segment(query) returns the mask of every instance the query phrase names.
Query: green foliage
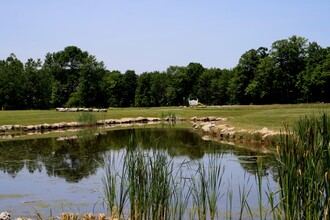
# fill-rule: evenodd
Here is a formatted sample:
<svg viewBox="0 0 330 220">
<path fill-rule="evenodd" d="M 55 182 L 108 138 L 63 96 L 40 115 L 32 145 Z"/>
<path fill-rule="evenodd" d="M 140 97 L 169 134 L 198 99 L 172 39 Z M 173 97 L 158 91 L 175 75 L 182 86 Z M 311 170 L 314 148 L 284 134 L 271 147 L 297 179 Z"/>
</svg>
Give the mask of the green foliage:
<svg viewBox="0 0 330 220">
<path fill-rule="evenodd" d="M 2 62 L 0 73 L 1 78 L 0 79 L 1 83 L 0 92 L 0 103 L 4 109 L 27 109 L 27 104 L 25 98 L 25 91 L 24 86 L 26 82 L 26 78 L 24 72 L 24 66 L 22 62 L 18 60 L 14 54 L 11 54 L 6 60 Z"/>
<path fill-rule="evenodd" d="M 176 121 L 176 117 L 177 117 L 175 113 L 171 112 L 165 113 L 162 112 L 161 117 L 163 119 L 165 119 L 175 123 Z"/>
<path fill-rule="evenodd" d="M 73 46 L 68 46 L 62 51 L 50 54 L 49 52 L 46 56 L 45 61 L 43 68 L 53 76 L 54 80 L 52 93 L 52 97 L 51 104 L 52 102 L 54 107 L 64 106 L 69 99 L 72 93 L 77 92 L 82 67 L 86 58 L 89 56 L 87 52 L 83 52 L 80 48 Z"/>
<path fill-rule="evenodd" d="M 137 76 L 133 70 L 128 70 L 123 74 L 118 71 L 108 71 L 102 62 L 97 61 L 95 57 L 75 46 L 69 46 L 58 52 L 47 53 L 43 65 L 40 60 L 35 61 L 30 59 L 24 64 L 12 54 L 6 59 L 0 61 L 0 106 L 6 109 L 45 109 L 53 107 L 69 106 L 94 107 L 146 107 L 188 105 L 187 99 L 197 98 L 207 105 L 246 104 L 280 104 L 310 102 L 330 102 L 330 48 L 323 48 L 315 42 L 309 43 L 307 39 L 295 35 L 289 38 L 276 41 L 272 44 L 270 49 L 263 47 L 248 50 L 240 58 L 237 66 L 230 70 L 214 68 L 208 69 L 197 63 L 190 63 L 186 66 L 171 66 L 165 71 L 145 72 Z"/>
<path fill-rule="evenodd" d="M 135 106 L 140 107 L 145 107 L 152 106 L 151 103 L 151 98 L 152 94 L 151 93 L 151 74 L 147 73 L 144 73 L 140 75 L 137 82 L 137 87 L 135 95 Z"/>
<path fill-rule="evenodd" d="M 330 177 L 329 173 L 330 155 L 330 121 L 326 114 L 324 114 L 318 118 L 306 117 L 301 119 L 297 124 L 293 132 L 286 130 L 286 134 L 282 135 L 281 143 L 278 149 L 279 175 L 279 183 L 281 187 L 280 195 L 281 199 L 282 216 L 286 219 L 329 219 L 330 195 Z"/>
<path fill-rule="evenodd" d="M 79 81 L 77 90 L 77 94 L 80 106 L 91 107 L 105 107 L 104 102 L 102 87 L 101 83 L 105 73 L 105 68 L 102 62 L 98 62 L 94 56 L 89 56 L 84 59 L 84 63 L 81 68 Z"/>
<path fill-rule="evenodd" d="M 138 76 L 136 75 L 134 70 L 127 70 L 124 75 L 124 88 L 122 92 L 122 105 L 120 106 L 127 107 L 133 107 L 135 103 L 135 93 L 137 85 L 137 80 Z"/>
<path fill-rule="evenodd" d="M 261 46 L 258 50 L 252 49 L 248 51 L 242 55 L 237 66 L 234 70 L 234 76 L 231 81 L 229 86 L 230 102 L 236 104 L 249 104 L 254 101 L 251 96 L 249 91 L 247 91 L 248 86 L 251 84 L 256 75 L 258 68 L 258 66 L 262 60 L 268 56 L 268 49 Z"/>
<path fill-rule="evenodd" d="M 77 121 L 83 124 L 87 125 L 92 126 L 97 124 L 97 120 L 95 115 L 91 112 L 81 112 L 77 117 Z"/>
</svg>

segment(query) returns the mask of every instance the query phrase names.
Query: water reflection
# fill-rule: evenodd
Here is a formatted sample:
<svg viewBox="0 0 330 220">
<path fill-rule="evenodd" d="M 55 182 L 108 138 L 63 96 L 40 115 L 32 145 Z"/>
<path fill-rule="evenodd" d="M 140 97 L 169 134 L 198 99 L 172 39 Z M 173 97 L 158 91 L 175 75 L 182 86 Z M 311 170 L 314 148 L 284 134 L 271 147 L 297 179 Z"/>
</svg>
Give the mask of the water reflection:
<svg viewBox="0 0 330 220">
<path fill-rule="evenodd" d="M 82 179 L 94 174 L 101 165 L 105 152 L 112 150 L 119 150 L 124 148 L 127 144 L 130 136 L 134 135 L 135 144 L 147 149 L 159 149 L 166 150 L 171 157 L 184 156 L 194 159 L 202 158 L 204 154 L 212 152 L 216 150 L 229 153 L 236 155 L 243 169 L 251 173 L 256 173 L 261 154 L 243 149 L 238 149 L 228 145 L 221 145 L 215 142 L 202 140 L 200 136 L 187 129 L 131 129 L 101 132 L 95 129 L 82 130 L 73 138 L 59 140 L 55 138 L 23 140 L 0 142 L 0 171 L 9 175 L 14 178 L 18 172 L 25 168 L 27 169 L 29 173 L 40 172 L 44 168 L 48 176 L 60 177 L 64 179 L 68 182 L 78 182 Z M 272 167 L 274 162 L 273 157 L 263 155 L 262 163 L 265 168 L 265 170 Z"/>
<path fill-rule="evenodd" d="M 75 212 L 104 212 L 102 189 L 102 178 L 104 174 L 105 168 L 102 162 L 111 155 L 115 157 L 117 161 L 125 155 L 125 148 L 131 139 L 135 141 L 131 144 L 140 148 L 146 152 L 152 152 L 160 150 L 171 157 L 176 165 L 181 166 L 184 161 L 193 164 L 197 161 L 207 161 L 210 156 L 216 154 L 223 155 L 222 160 L 225 166 L 225 179 L 231 187 L 224 186 L 225 190 L 231 189 L 237 192 L 240 184 L 244 184 L 244 176 L 253 176 L 257 171 L 257 167 L 262 164 L 264 176 L 268 183 L 269 178 L 272 186 L 277 186 L 271 179 L 274 174 L 272 170 L 275 162 L 272 156 L 250 151 L 250 150 L 203 140 L 199 135 L 188 129 L 168 128 L 136 129 L 118 130 L 105 132 L 94 128 L 80 131 L 74 136 L 67 138 L 53 138 L 9 141 L 0 143 L 0 207 L 14 213 L 18 216 L 25 215 L 32 210 L 44 211 L 46 217 L 50 209 L 57 214 L 64 211 Z M 256 191 L 251 190 L 251 201 L 257 201 Z M 239 198 L 233 197 L 234 204 L 239 204 Z M 220 206 L 225 207 L 226 203 Z"/>
</svg>

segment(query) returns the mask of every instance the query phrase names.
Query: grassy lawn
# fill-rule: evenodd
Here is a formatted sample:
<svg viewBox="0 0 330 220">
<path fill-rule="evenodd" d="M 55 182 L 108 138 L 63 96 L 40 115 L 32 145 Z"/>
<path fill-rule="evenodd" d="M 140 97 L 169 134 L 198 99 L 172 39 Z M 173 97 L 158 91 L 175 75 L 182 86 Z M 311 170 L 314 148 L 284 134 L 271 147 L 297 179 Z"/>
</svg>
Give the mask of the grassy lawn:
<svg viewBox="0 0 330 220">
<path fill-rule="evenodd" d="M 115 119 L 129 117 L 160 117 L 172 114 L 188 119 L 195 116 L 200 117 L 212 116 L 228 118 L 228 119 L 225 123 L 239 128 L 253 130 L 261 129 L 264 127 L 274 130 L 278 130 L 282 129 L 284 124 L 291 124 L 298 119 L 306 115 L 316 115 L 325 112 L 330 115 L 330 104 L 298 104 L 294 105 L 288 105 L 238 106 L 208 107 L 203 109 L 171 107 L 139 108 L 109 108 L 107 113 L 95 113 L 97 120 L 108 119 Z M 29 125 L 46 123 L 67 122 L 76 121 L 81 112 L 57 112 L 54 110 L 23 110 L 21 111 L 0 111 L 0 125 L 13 124 Z"/>
</svg>

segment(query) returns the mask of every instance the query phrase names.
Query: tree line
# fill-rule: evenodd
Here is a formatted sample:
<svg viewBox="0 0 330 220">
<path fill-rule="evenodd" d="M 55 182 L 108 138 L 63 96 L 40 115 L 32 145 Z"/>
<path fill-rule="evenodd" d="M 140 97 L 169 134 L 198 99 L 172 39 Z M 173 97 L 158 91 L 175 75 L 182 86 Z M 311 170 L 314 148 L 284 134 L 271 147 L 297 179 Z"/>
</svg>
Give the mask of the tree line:
<svg viewBox="0 0 330 220">
<path fill-rule="evenodd" d="M 330 102 L 330 47 L 323 48 L 315 42 L 309 42 L 304 37 L 292 36 L 291 38 L 275 41 L 270 48 L 261 47 L 247 51 L 241 56 L 237 65 L 232 69 L 205 68 L 199 63 L 190 63 L 186 66 L 169 66 L 166 71 L 145 72 L 139 75 L 133 70 L 128 70 L 124 73 L 107 70 L 103 62 L 99 61 L 92 55 L 75 46 L 68 46 L 64 50 L 46 54 L 44 61 L 29 59 L 24 64 L 13 54 L 4 60 L 0 60 L 0 106 L 4 109 L 46 109 L 58 107 L 141 107 L 187 105 L 188 99 L 197 99 L 207 105 L 244 104 L 257 104 L 323 102 Z"/>
</svg>

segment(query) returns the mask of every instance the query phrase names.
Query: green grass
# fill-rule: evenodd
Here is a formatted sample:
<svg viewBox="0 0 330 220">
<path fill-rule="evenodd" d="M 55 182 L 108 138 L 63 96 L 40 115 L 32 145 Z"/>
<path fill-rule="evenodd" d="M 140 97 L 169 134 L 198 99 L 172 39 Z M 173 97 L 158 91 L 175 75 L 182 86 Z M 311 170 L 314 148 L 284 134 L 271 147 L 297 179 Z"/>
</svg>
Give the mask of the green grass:
<svg viewBox="0 0 330 220">
<path fill-rule="evenodd" d="M 270 129 L 278 131 L 283 128 L 284 124 L 292 124 L 305 115 L 317 115 L 324 112 L 330 114 L 330 104 L 297 104 L 295 105 L 287 105 L 237 106 L 210 107 L 197 109 L 193 108 L 165 107 L 143 108 L 111 108 L 105 113 L 93 113 L 97 120 L 108 119 L 116 119 L 128 117 L 159 117 L 170 112 L 178 117 L 180 117 L 188 119 L 195 116 L 198 117 L 214 116 L 218 117 L 229 118 L 225 123 L 238 128 L 252 130 L 257 130 L 266 127 Z M 47 123 L 67 122 L 76 121 L 80 113 L 81 112 L 57 112 L 54 110 L 24 110 L 20 111 L 0 111 L 0 125 L 13 124 L 29 125 Z"/>
</svg>

